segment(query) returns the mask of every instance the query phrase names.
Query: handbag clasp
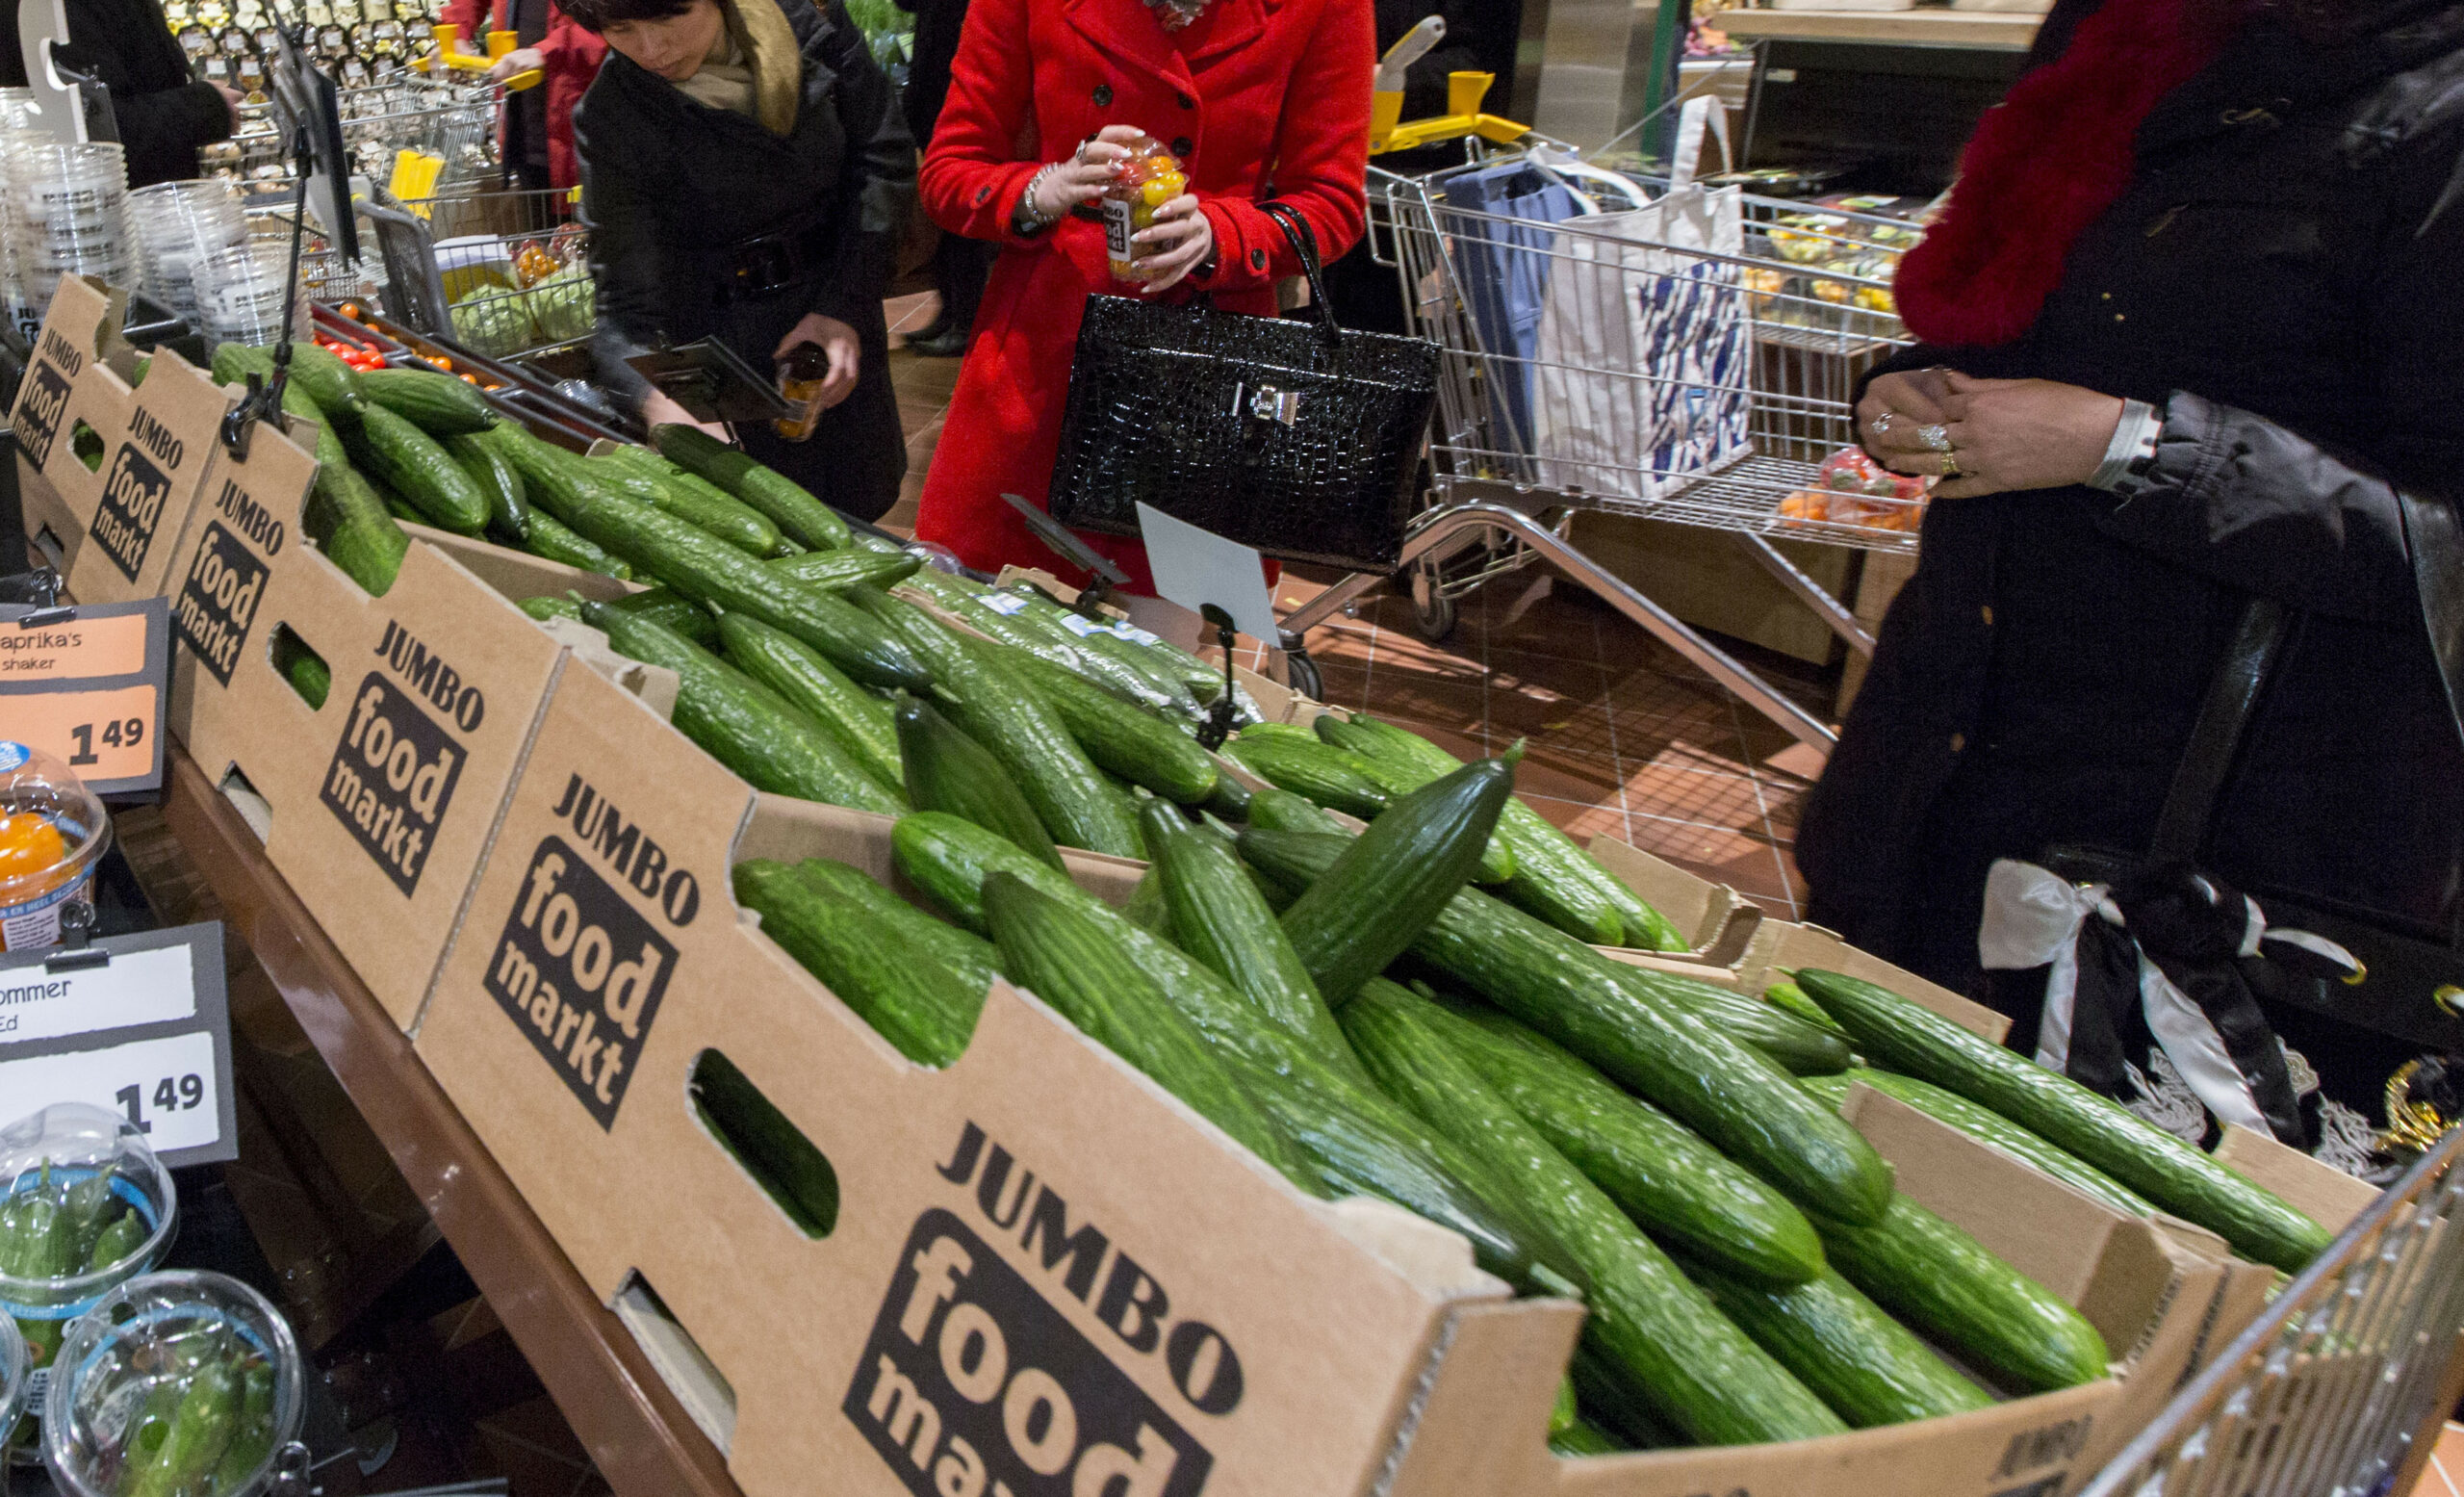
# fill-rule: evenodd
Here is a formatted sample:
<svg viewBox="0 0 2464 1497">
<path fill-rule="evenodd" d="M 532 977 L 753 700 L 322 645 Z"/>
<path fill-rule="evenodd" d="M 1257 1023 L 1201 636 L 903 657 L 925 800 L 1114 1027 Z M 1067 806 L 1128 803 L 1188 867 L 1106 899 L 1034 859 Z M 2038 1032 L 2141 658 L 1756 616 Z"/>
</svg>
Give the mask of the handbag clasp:
<svg viewBox="0 0 2464 1497">
<path fill-rule="evenodd" d="M 1298 417 L 1301 397 L 1298 392 L 1282 390 L 1270 385 L 1260 385 L 1253 389 L 1244 383 L 1236 385 L 1231 408 L 1236 416 L 1244 415 L 1255 421 L 1272 421 L 1288 426 L 1296 426 Z"/>
</svg>

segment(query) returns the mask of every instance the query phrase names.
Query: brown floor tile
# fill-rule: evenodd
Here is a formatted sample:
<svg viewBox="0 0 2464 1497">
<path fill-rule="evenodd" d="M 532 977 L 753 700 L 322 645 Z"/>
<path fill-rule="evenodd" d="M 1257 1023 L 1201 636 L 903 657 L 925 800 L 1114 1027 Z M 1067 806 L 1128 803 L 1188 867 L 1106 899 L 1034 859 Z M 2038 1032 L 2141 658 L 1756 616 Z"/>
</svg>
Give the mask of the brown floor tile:
<svg viewBox="0 0 2464 1497">
<path fill-rule="evenodd" d="M 1613 802 L 1599 804 L 1543 796 L 1525 791 L 1526 801 L 1546 819 L 1577 841 L 1587 843 L 1596 837 L 1605 836 L 1621 839 L 1628 839 L 1629 825 L 1627 814 Z"/>
<path fill-rule="evenodd" d="M 1767 835 L 1764 807 L 1754 783 L 1748 779 L 1646 766 L 1624 781 L 1625 804 L 1630 813 L 1708 825 L 1762 836 Z"/>
<path fill-rule="evenodd" d="M 1481 737 L 1487 718 L 1486 695 L 1477 681 L 1439 680 L 1404 671 L 1385 669 L 1381 664 L 1369 669 L 1364 708 L 1374 713 L 1429 725 L 1471 739 L 1483 754 L 1486 746 Z"/>
<path fill-rule="evenodd" d="M 1521 793 L 1584 803 L 1604 803 L 1623 813 L 1618 772 L 1612 760 L 1561 753 L 1543 742 L 1526 741 L 1526 756 L 1516 772 L 1516 789 Z M 1492 745 L 1501 749 L 1512 740 L 1493 735 Z"/>
<path fill-rule="evenodd" d="M 1381 713 L 1382 718 L 1429 739 L 1433 743 L 1459 759 L 1468 760 L 1482 757 L 1486 754 L 1486 747 L 1476 735 L 1423 720 L 1412 719 L 1400 714 Z"/>
<path fill-rule="evenodd" d="M 1365 664 L 1349 659 L 1319 659 L 1319 664 L 1323 683 L 1323 701 L 1328 705 L 1353 710 L 1365 709 L 1370 676 Z"/>
<path fill-rule="evenodd" d="M 1793 892 L 1771 844 L 1765 838 L 1633 813 L 1629 818 L 1633 844 L 1707 879 L 1734 888 L 1741 892 L 1787 900 Z"/>
<path fill-rule="evenodd" d="M 1603 607 L 1566 596 L 1569 586 L 1561 581 L 1554 592 L 1533 604 L 1510 623 L 1505 616 L 1525 586 L 1523 578 L 1502 580 L 1476 594 L 1476 608 L 1468 603 L 1457 605 L 1467 612 L 1460 629 L 1467 641 L 1476 639 L 1490 650 L 1508 649 L 1585 661 L 1604 659 Z"/>
</svg>

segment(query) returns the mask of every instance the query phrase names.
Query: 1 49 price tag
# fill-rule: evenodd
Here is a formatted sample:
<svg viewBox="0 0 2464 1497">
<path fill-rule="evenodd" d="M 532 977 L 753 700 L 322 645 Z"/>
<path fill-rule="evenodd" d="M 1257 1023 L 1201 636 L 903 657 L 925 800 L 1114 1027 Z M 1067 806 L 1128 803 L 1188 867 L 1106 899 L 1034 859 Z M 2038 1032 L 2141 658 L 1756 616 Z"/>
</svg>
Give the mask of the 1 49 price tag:
<svg viewBox="0 0 2464 1497">
<path fill-rule="evenodd" d="M 116 1109 L 146 1133 L 149 1145 L 158 1152 L 216 1144 L 220 1131 L 214 1036 L 201 1031 L 154 1039 L 134 1041 L 105 1048 L 0 1062 L 0 1096 L 10 1098 L 10 1108 L 30 1113 L 59 1101 L 82 1101 Z"/>
<path fill-rule="evenodd" d="M 168 650 L 167 602 L 153 598 L 129 603 L 47 609 L 0 607 L 0 718 L 8 722 L 12 738 L 44 750 L 66 763 L 90 788 L 103 795 L 148 791 L 161 783 L 163 757 L 158 732 L 165 699 Z"/>
</svg>

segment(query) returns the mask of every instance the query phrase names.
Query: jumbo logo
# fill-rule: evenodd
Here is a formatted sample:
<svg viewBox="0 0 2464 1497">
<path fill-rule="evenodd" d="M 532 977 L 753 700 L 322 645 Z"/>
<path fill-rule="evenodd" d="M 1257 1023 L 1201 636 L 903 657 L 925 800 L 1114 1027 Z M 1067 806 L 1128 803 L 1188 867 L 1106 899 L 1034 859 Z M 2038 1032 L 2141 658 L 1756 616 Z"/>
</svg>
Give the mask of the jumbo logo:
<svg viewBox="0 0 2464 1497">
<path fill-rule="evenodd" d="M 174 608 L 174 619 L 183 642 L 221 685 L 227 685 L 249 632 L 270 574 L 257 553 L 220 521 L 209 522 L 201 535 Z"/>
<path fill-rule="evenodd" d="M 320 797 L 407 896 L 414 893 L 437 830 L 449 808 L 466 750 L 454 736 L 422 710 L 417 697 L 437 708 L 464 736 L 476 732 L 486 715 L 484 694 L 398 623 L 389 620 L 374 653 L 416 695 L 405 695 L 387 681 L 384 669 L 369 671 L 351 697 L 342 737 L 330 761 Z"/>
<path fill-rule="evenodd" d="M 29 371 L 13 421 L 13 428 L 30 464 L 38 470 L 44 466 L 70 395 L 69 380 L 53 362 L 38 362 Z"/>
<path fill-rule="evenodd" d="M 1215 1417 L 1231 1413 L 1244 1395 L 1241 1363 L 1227 1337 L 1204 1321 L 1174 1315 L 1167 1288 L 1089 1219 L 1072 1220 L 1066 1200 L 969 1122 L 940 1176 L 969 1191 L 984 1228 L 1014 1240 L 1026 1262 L 1043 1271 L 1040 1286 L 1014 1268 L 976 1227 L 946 1208 L 927 1210 L 911 1229 L 841 1409 L 916 1497 L 1195 1497 L 1212 1470 L 1212 1455 L 1116 1363 L 1117 1356 L 1155 1356 L 1191 1411 Z M 1102 1347 L 1082 1333 L 1052 1303 L 1059 1294 L 1079 1300 L 1111 1333 Z"/>
<path fill-rule="evenodd" d="M 133 442 L 122 442 L 106 476 L 102 497 L 89 529 L 90 535 L 127 579 L 134 581 L 142 566 L 170 492 L 171 481 Z"/>
</svg>

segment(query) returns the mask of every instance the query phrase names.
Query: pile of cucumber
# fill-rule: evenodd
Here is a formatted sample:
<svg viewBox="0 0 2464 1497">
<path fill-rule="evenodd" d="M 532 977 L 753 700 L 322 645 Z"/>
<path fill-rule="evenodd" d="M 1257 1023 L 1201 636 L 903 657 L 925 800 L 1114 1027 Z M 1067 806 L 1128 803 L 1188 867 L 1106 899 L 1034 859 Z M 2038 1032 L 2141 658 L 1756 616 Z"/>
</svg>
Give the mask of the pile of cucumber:
<svg viewBox="0 0 2464 1497">
<path fill-rule="evenodd" d="M 117 1448 L 98 1452 L 98 1466 L 85 1473 L 90 1484 L 118 1497 L 230 1497 L 253 1487 L 274 1451 L 277 1378 L 272 1362 L 240 1335 L 226 1333 L 208 1338 L 190 1336 L 168 1350 L 167 1374 L 152 1383 L 141 1406 L 128 1412 Z"/>
<path fill-rule="evenodd" d="M 1378 1197 L 1464 1233 L 1480 1263 L 1528 1294 L 1579 1294 L 1591 1310 L 1552 1441 L 1562 1453 L 1778 1441 L 1950 1414 L 2104 1376 L 2109 1348 L 2076 1309 L 1893 1188 L 1889 1168 L 1835 1111 L 1852 1081 L 1864 1080 L 2134 1213 L 2162 1207 L 2217 1228 L 2247 1254 L 2291 1268 L 2325 1245 L 2325 1232 L 2264 1191 L 2079 1089 L 1871 984 L 1808 969 L 1764 1000 L 1618 963 L 1487 877 L 1507 830 L 1515 755 L 1459 766 L 1386 795 L 1357 837 L 1299 794 L 1265 789 L 1237 807 L 1131 791 L 1148 873 L 1121 910 L 1071 883 L 1047 833 L 989 755 L 934 704 L 913 696 L 892 709 L 914 811 L 894 824 L 893 857 L 913 903 L 842 863 L 748 861 L 734 871 L 736 894 L 780 944 L 915 1063 L 946 1067 L 965 1048 L 991 975 L 1001 972 L 1172 1093 L 1304 1192 Z"/>
<path fill-rule="evenodd" d="M 153 1232 L 153 1224 L 116 1193 L 111 1173 L 87 1170 L 55 1174 L 48 1161 L 29 1179 L 21 1179 L 0 1201 L 0 1277 L 35 1285 L 100 1273 L 123 1263 L 142 1249 Z M 31 1317 L 19 1324 L 36 1368 L 46 1366 L 58 1347 L 66 1322 Z"/>
</svg>

